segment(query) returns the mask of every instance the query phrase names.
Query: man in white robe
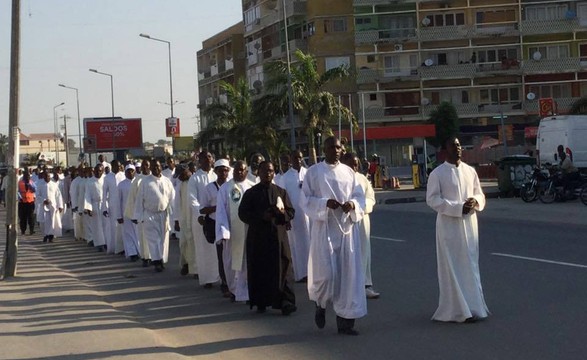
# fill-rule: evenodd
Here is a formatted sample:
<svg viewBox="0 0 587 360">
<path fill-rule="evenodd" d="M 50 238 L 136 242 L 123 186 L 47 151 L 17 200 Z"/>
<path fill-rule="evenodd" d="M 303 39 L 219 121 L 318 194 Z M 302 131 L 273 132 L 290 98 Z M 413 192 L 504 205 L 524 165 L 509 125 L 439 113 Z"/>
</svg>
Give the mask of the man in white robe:
<svg viewBox="0 0 587 360">
<path fill-rule="evenodd" d="M 118 224 L 117 220 L 121 217 L 118 213 L 118 207 L 115 205 L 118 204 L 118 191 L 117 187 L 118 183 L 124 179 L 124 175 L 120 170 L 120 164 L 118 160 L 113 160 L 111 164 L 111 171 L 104 176 L 103 207 L 105 209 L 103 221 L 109 225 L 106 228 L 108 232 L 106 240 L 107 242 L 107 253 L 116 254 L 123 252 L 124 250 L 121 234 L 118 228 Z"/>
<path fill-rule="evenodd" d="M 176 176 L 176 168 L 175 160 L 171 157 L 170 157 L 166 159 L 166 166 L 164 170 L 162 171 L 162 175 L 169 179 L 174 187 L 174 190 L 179 182 Z M 176 231 L 174 225 L 171 230 L 171 238 L 173 239 L 177 239 L 179 235 L 179 231 Z M 175 204 L 172 205 L 175 206 Z"/>
<path fill-rule="evenodd" d="M 84 201 L 84 210 L 89 218 L 93 244 L 100 251 L 107 251 L 106 239 L 109 227 L 105 223 L 106 219 L 103 214 L 106 211 L 103 200 L 104 194 L 104 178 L 103 174 L 104 168 L 102 164 L 97 164 L 94 168 L 94 177 L 87 179 L 86 190 Z"/>
<path fill-rule="evenodd" d="M 301 207 L 311 220 L 311 239 L 308 272 L 308 290 L 310 299 L 316 302 L 315 322 L 318 328 L 324 328 L 326 307 L 331 304 L 337 316 L 338 334 L 355 335 L 359 334 L 354 328 L 354 320 L 367 314 L 364 273 L 361 260 L 359 228 L 354 225 L 362 219 L 365 205 L 365 195 L 355 176 L 354 171 L 347 166 L 339 162 L 342 148 L 338 138 L 330 137 L 324 141 L 325 160 L 309 168 L 306 174 L 302 189 Z"/>
<path fill-rule="evenodd" d="M 195 253 L 194 257 L 195 263 L 189 268 L 193 268 L 195 273 L 199 274 L 202 271 L 207 272 L 214 269 L 201 269 L 202 266 L 210 266 L 207 258 L 216 256 L 214 247 L 211 249 L 205 238 L 202 226 L 199 222 L 201 197 L 204 192 L 207 185 L 215 181 L 217 177 L 213 170 L 214 158 L 208 151 L 203 151 L 198 154 L 198 159 L 199 167 L 191 177 L 188 184 L 192 210 L 192 222 L 191 227 Z"/>
<path fill-rule="evenodd" d="M 136 224 L 139 222 L 143 222 L 143 229 L 153 264 L 156 272 L 161 272 L 164 268 L 164 264 L 168 261 L 169 241 L 170 219 L 175 192 L 170 180 L 161 175 L 162 167 L 158 160 L 151 161 L 151 174 L 143 179 L 136 194 L 135 209 L 132 221 Z"/>
<path fill-rule="evenodd" d="M 295 210 L 295 216 L 291 224 L 291 229 L 287 232 L 291 254 L 294 279 L 299 282 L 307 280 L 307 269 L 309 255 L 310 237 L 310 219 L 303 211 L 300 206 L 301 189 L 307 169 L 302 166 L 303 156 L 299 149 L 291 152 L 291 156 L 282 157 L 282 167 L 286 170 L 280 178 L 275 181 L 277 185 L 285 189 L 290 199 Z M 291 162 L 291 168 L 288 167 Z"/>
<path fill-rule="evenodd" d="M 355 153 L 346 153 L 342 158 L 342 163 L 352 168 L 358 181 L 362 188 L 365 194 L 365 206 L 363 218 L 357 225 L 359 226 L 361 239 L 361 248 L 362 262 L 365 273 L 365 291 L 367 299 L 377 299 L 381 295 L 373 289 L 373 285 L 371 271 L 371 256 L 370 233 L 370 215 L 376 202 L 374 190 L 371 183 L 367 177 L 360 173 L 360 160 Z"/>
<path fill-rule="evenodd" d="M 192 206 L 189 189 L 189 182 L 191 174 L 186 164 L 182 164 L 174 170 L 178 172 L 178 181 L 175 187 L 175 197 L 173 209 L 174 221 L 174 228 L 179 236 L 179 256 L 180 274 L 183 276 L 196 273 L 195 264 L 195 244 L 192 233 Z"/>
<path fill-rule="evenodd" d="M 59 182 L 61 194 L 62 194 L 64 206 L 64 209 L 62 213 L 62 229 L 66 232 L 70 232 L 73 228 L 73 222 L 71 206 L 71 201 L 69 191 L 71 185 L 72 179 L 71 172 L 73 168 L 68 170 L 68 175 L 63 177 Z"/>
<path fill-rule="evenodd" d="M 82 182 L 83 178 L 78 172 L 78 169 L 72 168 L 71 174 L 72 178 L 71 184 L 69 190 L 70 207 L 72 210 L 73 223 L 74 237 L 77 240 L 83 240 L 83 228 L 81 215 L 78 212 L 78 206 L 79 208 L 78 200 L 79 196 L 78 195 L 79 187 Z M 81 167 L 79 172 L 82 172 Z"/>
<path fill-rule="evenodd" d="M 137 193 L 138 193 L 139 187 L 143 179 L 151 174 L 150 165 L 150 160 L 144 160 L 143 162 L 138 164 L 138 166 L 141 170 L 141 174 L 136 174 L 135 181 L 133 181 L 125 209 L 124 216 L 128 218 L 133 219 L 135 209 Z M 142 260 L 142 266 L 147 267 L 151 265 L 151 256 L 147 240 L 145 236 L 143 223 L 140 222 L 136 223 L 139 240 L 140 255 Z"/>
<path fill-rule="evenodd" d="M 43 242 L 53 242 L 54 236 L 58 237 L 62 235 L 62 230 L 61 215 L 63 211 L 63 200 L 58 183 L 52 181 L 49 171 L 45 171 L 41 173 L 40 178 L 41 182 L 35 194 L 39 204 L 37 211 L 37 220 L 39 223 L 44 236 Z"/>
<path fill-rule="evenodd" d="M 258 176 L 259 164 L 264 161 L 265 161 L 265 159 L 263 155 L 259 153 L 254 153 L 250 158 L 248 171 L 247 178 L 251 181 L 256 184 L 259 183 L 260 180 Z"/>
<path fill-rule="evenodd" d="M 439 287 L 439 306 L 431 319 L 446 322 L 473 322 L 487 317 L 489 313 L 483 294 L 480 278 L 478 259 L 479 255 L 478 229 L 476 212 L 484 210 L 485 198 L 476 171 L 471 167 L 461 161 L 461 148 L 459 139 L 452 137 L 443 144 L 447 151 L 447 157 L 446 162 L 434 169 L 428 179 L 426 200 L 428 205 L 437 212 L 436 230 L 437 263 Z"/>
<path fill-rule="evenodd" d="M 137 225 L 132 222 L 132 219 L 124 215 L 126 206 L 128 202 L 131 191 L 132 185 L 135 180 L 135 168 L 131 163 L 125 167 L 125 179 L 117 185 L 117 190 L 118 196 L 116 205 L 118 217 L 117 221 L 119 225 L 121 236 L 123 240 L 125 256 L 133 262 L 137 261 L 139 259 L 140 251 L 139 237 Z"/>
<path fill-rule="evenodd" d="M 238 210 L 243 194 L 255 184 L 247 178 L 247 167 L 245 161 L 238 161 L 234 164 L 233 173 L 233 178 L 221 186 L 218 192 L 216 210 L 216 240 L 217 244 L 222 244 L 222 260 L 227 283 L 232 301 L 248 301 L 249 297 L 248 293 L 247 270 L 245 251 L 245 245 L 247 226 L 239 217 Z"/>
</svg>

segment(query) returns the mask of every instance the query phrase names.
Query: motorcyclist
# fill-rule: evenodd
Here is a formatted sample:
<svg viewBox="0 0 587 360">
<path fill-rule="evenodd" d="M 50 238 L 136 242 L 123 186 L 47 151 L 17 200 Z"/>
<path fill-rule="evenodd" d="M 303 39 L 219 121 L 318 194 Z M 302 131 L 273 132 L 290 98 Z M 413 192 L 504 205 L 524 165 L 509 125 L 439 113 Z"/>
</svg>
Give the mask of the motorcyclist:
<svg viewBox="0 0 587 360">
<path fill-rule="evenodd" d="M 557 152 L 560 160 L 559 163 L 559 167 L 562 173 L 562 183 L 564 190 L 564 194 L 572 193 L 575 184 L 580 181 L 580 175 L 578 169 L 574 165 L 570 157 L 565 153 L 563 145 L 559 145 L 557 148 Z"/>
</svg>

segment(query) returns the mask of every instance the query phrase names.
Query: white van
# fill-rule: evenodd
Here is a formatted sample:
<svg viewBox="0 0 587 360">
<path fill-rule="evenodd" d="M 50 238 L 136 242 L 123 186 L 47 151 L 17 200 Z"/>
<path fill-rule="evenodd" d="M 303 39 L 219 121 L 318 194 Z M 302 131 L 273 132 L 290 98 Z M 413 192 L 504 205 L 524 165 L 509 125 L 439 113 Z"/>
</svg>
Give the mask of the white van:
<svg viewBox="0 0 587 360">
<path fill-rule="evenodd" d="M 587 115 L 557 115 L 541 119 L 538 131 L 536 147 L 539 159 L 539 163 L 542 165 L 546 163 L 557 164 L 559 160 L 557 153 L 557 146 L 561 145 L 572 154 L 572 160 L 575 166 L 579 168 L 587 169 Z"/>
</svg>

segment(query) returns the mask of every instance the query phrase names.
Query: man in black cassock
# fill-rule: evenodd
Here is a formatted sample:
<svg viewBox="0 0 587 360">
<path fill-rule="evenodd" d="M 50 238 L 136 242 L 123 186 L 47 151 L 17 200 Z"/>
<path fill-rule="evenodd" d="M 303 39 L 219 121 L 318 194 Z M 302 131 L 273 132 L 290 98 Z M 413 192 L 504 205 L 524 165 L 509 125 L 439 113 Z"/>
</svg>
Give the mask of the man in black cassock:
<svg viewBox="0 0 587 360">
<path fill-rule="evenodd" d="M 259 173 L 260 183 L 254 186 L 244 193 L 239 209 L 239 218 L 244 222 L 249 225 L 246 240 L 246 253 L 248 284 L 250 307 L 257 306 L 257 313 L 265 312 L 266 307 L 270 306 L 275 309 L 281 309 L 283 315 L 288 315 L 297 310 L 295 303 L 295 296 L 289 284 L 291 277 L 291 257 L 286 230 L 286 226 L 293 219 L 295 211 L 285 190 L 272 183 L 275 173 L 273 163 L 264 160 L 259 166 Z"/>
</svg>

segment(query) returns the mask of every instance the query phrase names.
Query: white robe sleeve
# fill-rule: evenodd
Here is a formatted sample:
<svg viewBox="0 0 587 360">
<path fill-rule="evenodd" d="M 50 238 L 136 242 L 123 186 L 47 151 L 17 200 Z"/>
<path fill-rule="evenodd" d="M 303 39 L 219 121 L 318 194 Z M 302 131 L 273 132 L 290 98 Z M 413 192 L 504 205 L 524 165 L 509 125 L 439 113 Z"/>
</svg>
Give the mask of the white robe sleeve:
<svg viewBox="0 0 587 360">
<path fill-rule="evenodd" d="M 349 212 L 352 222 L 358 222 L 362 220 L 364 215 L 365 203 L 365 193 L 356 175 L 354 177 L 353 192 L 352 192 L 350 201 L 354 203 L 354 209 L 350 210 Z"/>
<path fill-rule="evenodd" d="M 229 239 L 231 234 L 230 231 L 230 211 L 229 207 L 227 194 L 229 193 L 228 189 L 226 188 L 230 184 L 226 183 L 220 187 L 217 197 L 216 216 L 216 243 L 218 243 L 223 239 Z M 230 181 L 231 186 L 233 184 Z"/>
<path fill-rule="evenodd" d="M 145 185 L 150 181 L 147 177 L 139 184 L 135 199 L 134 208 L 132 219 L 139 222 L 143 222 L 144 216 L 143 218 L 144 208 L 144 190 L 147 186 Z"/>
<path fill-rule="evenodd" d="M 430 175 L 427 185 L 426 201 L 429 207 L 430 207 L 438 213 L 444 215 L 454 217 L 462 217 L 463 202 L 453 200 L 449 200 L 444 197 L 441 190 L 441 181 L 446 181 L 449 179 L 441 179 L 444 173 L 437 171 L 433 171 Z M 438 168 L 436 169 L 440 170 L 442 169 Z"/>
<path fill-rule="evenodd" d="M 92 200 L 91 196 L 93 192 L 92 188 L 94 185 L 92 180 L 90 180 L 85 186 L 84 199 L 84 210 L 93 211 Z"/>
<path fill-rule="evenodd" d="M 319 169 L 315 168 L 308 171 L 305 177 L 300 195 L 300 206 L 309 218 L 319 221 L 326 221 L 327 219 L 328 209 L 326 205 L 329 198 L 321 196 L 320 191 L 319 180 L 316 175 L 321 175 L 319 174 L 314 174 L 320 171 L 314 171 Z"/>
<path fill-rule="evenodd" d="M 182 194 L 181 189 L 182 182 L 180 181 L 179 180 L 175 186 L 175 197 L 174 199 L 172 209 L 173 207 L 173 215 L 171 218 L 175 221 L 179 221 L 180 219 L 182 210 L 181 205 L 181 196 L 185 196 L 185 194 Z"/>
</svg>

